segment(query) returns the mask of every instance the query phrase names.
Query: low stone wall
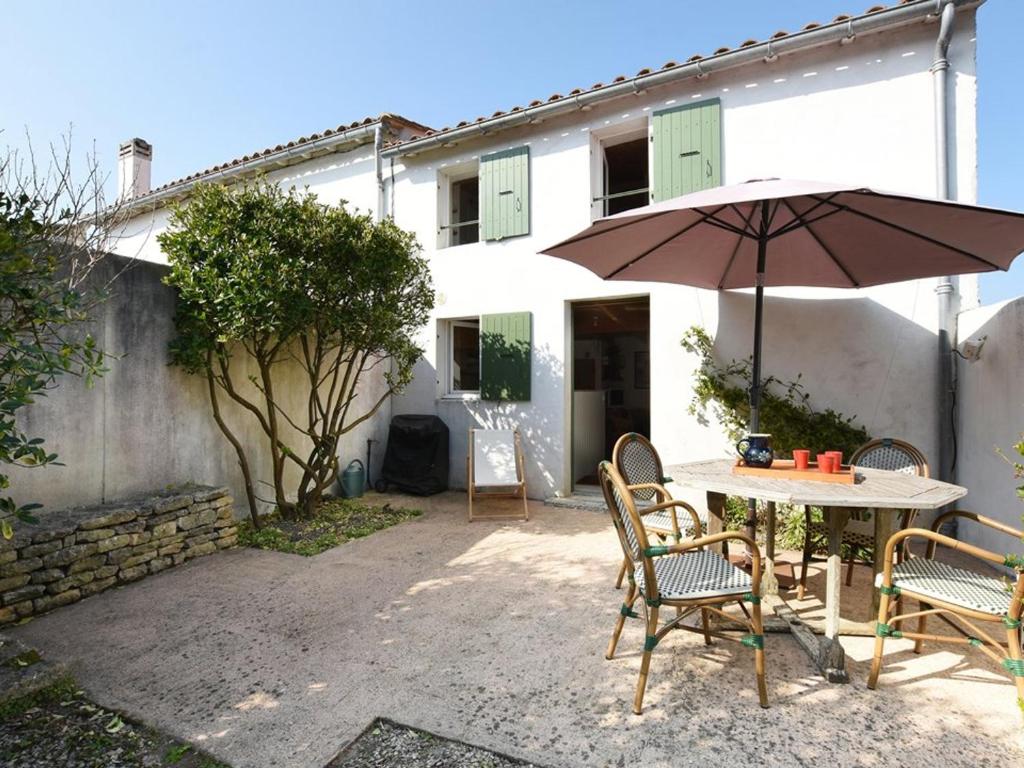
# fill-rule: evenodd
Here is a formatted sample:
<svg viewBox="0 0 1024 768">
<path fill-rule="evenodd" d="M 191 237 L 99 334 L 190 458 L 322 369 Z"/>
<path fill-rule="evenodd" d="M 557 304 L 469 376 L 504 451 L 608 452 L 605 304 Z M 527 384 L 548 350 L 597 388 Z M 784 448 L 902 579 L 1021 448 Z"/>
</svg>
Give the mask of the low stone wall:
<svg viewBox="0 0 1024 768">
<path fill-rule="evenodd" d="M 237 544 L 237 527 L 229 491 L 224 487 L 191 486 L 104 505 L 42 513 L 38 525 L 17 524 L 14 539 L 0 542 L 0 625 L 56 608 L 120 584 L 134 581 L 197 557 Z"/>
</svg>

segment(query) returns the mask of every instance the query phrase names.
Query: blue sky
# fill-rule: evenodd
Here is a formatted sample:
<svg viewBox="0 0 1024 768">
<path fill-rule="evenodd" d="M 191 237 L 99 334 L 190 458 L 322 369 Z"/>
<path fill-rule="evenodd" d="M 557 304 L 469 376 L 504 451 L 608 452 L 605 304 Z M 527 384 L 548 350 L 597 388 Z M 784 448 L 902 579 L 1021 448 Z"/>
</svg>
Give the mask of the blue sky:
<svg viewBox="0 0 1024 768">
<path fill-rule="evenodd" d="M 139 2 L 38 0 L 5 4 L 0 26 L 9 71 L 0 105 L 0 144 L 22 144 L 26 127 L 37 145 L 57 140 L 71 123 L 76 149 L 95 146 L 102 161 L 113 169 L 118 141 L 137 135 L 154 144 L 153 183 L 158 184 L 266 146 L 389 110 L 436 127 L 635 71 L 785 29 L 794 30 L 811 20 L 826 21 L 843 12 L 863 12 L 871 0 L 720 0 L 714 3 L 691 0 L 642 4 L 596 0 L 573 2 L 526 0 L 507 6 L 486 0 L 302 2 Z M 1024 210 L 1024 158 L 1020 133 L 1024 118 L 1018 38 L 1024 26 L 1024 1 L 990 0 L 979 11 L 979 203 Z M 1024 256 L 1009 273 L 982 276 L 985 303 L 1024 294 Z"/>
</svg>

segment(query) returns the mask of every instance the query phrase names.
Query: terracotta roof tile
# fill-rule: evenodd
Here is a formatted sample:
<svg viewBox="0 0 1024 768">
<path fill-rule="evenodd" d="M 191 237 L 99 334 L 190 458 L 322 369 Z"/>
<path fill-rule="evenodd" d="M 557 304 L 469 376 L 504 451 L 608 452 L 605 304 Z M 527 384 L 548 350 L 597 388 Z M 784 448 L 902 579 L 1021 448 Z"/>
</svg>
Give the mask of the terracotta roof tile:
<svg viewBox="0 0 1024 768">
<path fill-rule="evenodd" d="M 257 157 L 264 157 L 358 127 L 372 124 L 380 120 L 389 119 L 413 129 L 415 134 L 412 138 L 391 142 L 388 146 L 414 143 L 417 138 L 432 136 L 453 130 L 448 126 L 435 130 L 396 115 L 385 114 L 378 117 L 370 117 L 306 136 L 256 152 L 173 181 L 156 188 L 153 193 L 184 183 L 192 181 L 222 170 L 239 165 Z M 606 87 L 605 83 L 599 81 L 587 88 L 572 88 L 566 97 L 559 93 L 554 93 L 545 100 L 532 99 L 526 109 L 574 97 Z M 509 112 L 522 111 L 523 107 L 515 106 L 506 111 L 496 109 L 489 119 L 481 116 L 472 121 L 462 120 L 455 125 L 456 129 L 504 116 Z M 873 14 L 894 6 L 873 5 L 861 15 Z M 768 40 L 776 40 L 790 36 L 789 32 L 779 29 Z M 714 50 L 713 56 L 723 55 L 735 49 L 728 46 L 722 46 Z M 738 48 L 745 48 L 757 45 L 760 41 L 750 38 L 739 44 Z M 847 14 L 839 14 L 830 23 L 839 23 L 855 18 Z M 802 27 L 800 31 L 807 31 L 823 26 L 818 22 L 810 22 Z M 707 57 L 701 54 L 695 54 L 686 59 L 687 63 L 699 62 Z M 680 66 L 676 61 L 667 61 L 660 69 L 665 70 Z M 637 72 L 636 77 L 642 77 L 651 74 L 653 70 L 645 67 Z M 629 79 L 624 75 L 618 75 L 610 82 L 621 83 Z M 918 0 L 898 0 L 897 6 L 912 3 Z"/>
<path fill-rule="evenodd" d="M 567 97 L 555 93 L 546 100 L 534 99 L 529 102 L 527 108 L 537 107 L 545 103 L 551 103 L 566 98 L 574 97 L 606 87 L 605 83 L 598 81 L 586 89 L 576 88 L 569 91 Z M 763 42 L 752 38 L 743 41 L 736 48 L 746 48 L 770 40 L 778 40 L 794 34 L 784 30 L 778 30 Z M 882 5 L 874 5 L 859 15 L 870 15 L 900 5 L 918 2 L 918 0 L 899 0 L 890 6 Z M 841 23 L 856 17 L 848 14 L 839 14 L 829 24 Z M 728 46 L 722 46 L 714 50 L 713 56 L 727 54 L 735 49 Z M 819 28 L 824 24 L 813 21 L 804 25 L 800 31 L 807 31 Z M 695 54 L 686 59 L 686 63 L 697 62 L 709 57 L 701 54 Z M 402 141 L 389 143 L 389 147 L 415 143 L 416 139 L 412 138 Z M 661 66 L 662 70 L 680 66 L 676 61 L 670 61 Z M 636 74 L 638 78 L 652 73 L 652 68 L 643 68 Z M 618 75 L 610 81 L 614 83 L 620 83 L 630 79 L 623 75 Z M 470 123 L 463 121 L 456 127 L 464 127 Z M 511 112 L 520 111 L 520 107 L 512 107 Z M 499 111 L 494 113 L 495 117 L 504 114 Z M 474 122 L 481 122 L 481 117 Z"/>
<path fill-rule="evenodd" d="M 163 191 L 178 185 L 198 180 L 206 176 L 238 166 L 250 161 L 284 151 L 361 126 L 370 125 L 382 120 L 390 121 L 413 129 L 421 135 L 428 135 L 433 132 L 425 126 L 398 115 L 386 113 L 375 117 L 367 117 L 361 120 L 354 121 L 348 125 L 342 124 L 334 128 L 328 128 L 321 132 L 299 137 L 284 144 L 280 143 L 204 169 L 166 183 L 155 188 L 137 200 L 144 200 L 147 195 Z"/>
</svg>

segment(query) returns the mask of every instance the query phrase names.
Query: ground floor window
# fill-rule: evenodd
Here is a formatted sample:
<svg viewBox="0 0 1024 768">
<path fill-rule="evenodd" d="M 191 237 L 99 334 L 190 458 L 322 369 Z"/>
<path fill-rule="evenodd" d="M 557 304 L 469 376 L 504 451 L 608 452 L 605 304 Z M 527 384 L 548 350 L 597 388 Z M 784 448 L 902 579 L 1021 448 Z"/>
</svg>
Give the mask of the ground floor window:
<svg viewBox="0 0 1024 768">
<path fill-rule="evenodd" d="M 531 399 L 532 318 L 531 312 L 510 312 L 440 320 L 438 326 L 438 383 L 441 397 L 459 397 L 476 396 L 483 400 L 496 402 L 505 401 L 525 402 Z"/>
<path fill-rule="evenodd" d="M 448 382 L 447 393 L 452 395 L 479 393 L 480 387 L 480 324 L 478 318 L 462 318 L 448 321 Z"/>
</svg>

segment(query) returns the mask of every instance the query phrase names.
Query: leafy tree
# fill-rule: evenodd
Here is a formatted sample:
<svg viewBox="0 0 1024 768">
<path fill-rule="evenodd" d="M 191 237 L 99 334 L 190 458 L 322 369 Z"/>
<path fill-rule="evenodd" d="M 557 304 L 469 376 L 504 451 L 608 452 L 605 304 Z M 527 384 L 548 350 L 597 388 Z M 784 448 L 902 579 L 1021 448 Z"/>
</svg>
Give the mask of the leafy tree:
<svg viewBox="0 0 1024 768">
<path fill-rule="evenodd" d="M 191 373 L 206 376 L 213 417 L 237 453 L 254 525 L 258 525 L 255 482 L 246 444 L 225 420 L 221 401 L 232 401 L 260 426 L 269 446 L 275 505 L 285 517 L 311 514 L 337 475 L 339 438 L 375 414 L 388 397 L 410 382 L 413 366 L 422 353 L 413 337 L 426 322 L 434 301 L 428 267 L 413 236 L 387 220 L 377 223 L 370 217 L 319 203 L 314 195 L 281 190 L 277 185 L 261 180 L 249 186 L 197 185 L 188 203 L 173 209 L 168 230 L 157 237 L 172 266 L 166 282 L 178 289 L 177 334 L 171 345 L 172 361 Z M 304 376 L 303 408 L 289 411 L 282 399 L 285 374 L 297 366 Z M 374 399 L 358 398 L 369 372 L 381 372 L 384 392 Z M 294 465 L 301 474 L 296 488 L 286 485 L 285 468 Z"/>
<path fill-rule="evenodd" d="M 70 141 L 66 141 L 62 153 L 52 148 L 45 169 L 38 168 L 29 142 L 26 157 L 9 148 L 0 157 L 0 466 L 39 467 L 59 463 L 57 455 L 46 448 L 43 437 L 26 432 L 20 415 L 68 375 L 83 376 L 88 384 L 105 370 L 105 355 L 83 326 L 95 304 L 103 298 L 105 286 L 87 288 L 86 279 L 105 255 L 105 245 L 120 216 L 120 207 L 106 205 L 103 198 L 103 178 L 92 155 L 84 179 L 78 184 L 72 171 Z M 13 536 L 12 519 L 34 522 L 33 511 L 41 507 L 40 503 L 18 503 L 11 497 L 0 498 L 0 532 L 6 538 Z M 0 489 L 10 488 L 10 475 L 0 471 Z"/>
</svg>

